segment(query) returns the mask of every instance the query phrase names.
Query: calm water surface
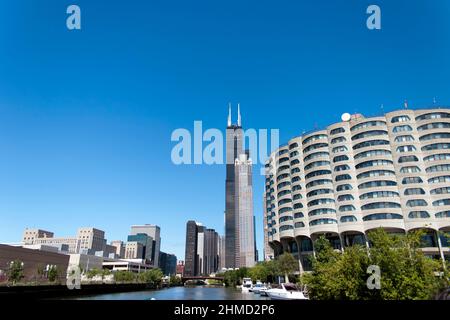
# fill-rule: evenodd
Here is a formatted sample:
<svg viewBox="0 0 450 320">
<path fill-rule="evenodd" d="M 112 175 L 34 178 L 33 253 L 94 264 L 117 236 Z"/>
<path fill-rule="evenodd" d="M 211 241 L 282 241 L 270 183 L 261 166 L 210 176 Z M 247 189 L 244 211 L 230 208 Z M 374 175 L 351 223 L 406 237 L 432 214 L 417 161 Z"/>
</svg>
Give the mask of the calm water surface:
<svg viewBox="0 0 450 320">
<path fill-rule="evenodd" d="M 239 290 L 233 288 L 194 286 L 196 287 L 179 287 L 165 288 L 160 290 L 156 290 L 132 292 L 107 294 L 78 297 L 75 299 L 88 300 L 147 300 L 151 299 L 162 300 L 267 300 L 267 297 L 262 297 L 258 294 L 250 293 L 243 293 Z"/>
</svg>

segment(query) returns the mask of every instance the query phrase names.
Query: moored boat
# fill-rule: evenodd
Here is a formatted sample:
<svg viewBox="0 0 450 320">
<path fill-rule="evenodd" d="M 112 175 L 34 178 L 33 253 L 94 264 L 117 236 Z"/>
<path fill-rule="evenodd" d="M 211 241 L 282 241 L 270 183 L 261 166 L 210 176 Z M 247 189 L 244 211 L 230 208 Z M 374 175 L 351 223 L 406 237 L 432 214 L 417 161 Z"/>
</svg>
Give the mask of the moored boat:
<svg viewBox="0 0 450 320">
<path fill-rule="evenodd" d="M 289 283 L 281 283 L 281 288 L 271 289 L 267 290 L 266 292 L 269 297 L 274 300 L 308 300 L 308 299 L 304 294 L 295 284 Z"/>
</svg>

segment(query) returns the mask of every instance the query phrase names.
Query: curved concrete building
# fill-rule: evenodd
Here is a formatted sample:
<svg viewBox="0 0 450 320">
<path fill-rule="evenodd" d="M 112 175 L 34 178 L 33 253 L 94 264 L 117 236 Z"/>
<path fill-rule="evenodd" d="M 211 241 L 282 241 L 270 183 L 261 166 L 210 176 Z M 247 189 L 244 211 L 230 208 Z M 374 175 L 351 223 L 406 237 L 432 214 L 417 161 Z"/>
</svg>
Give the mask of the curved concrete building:
<svg viewBox="0 0 450 320">
<path fill-rule="evenodd" d="M 369 230 L 381 227 L 391 233 L 403 233 L 417 229 L 426 229 L 424 253 L 439 259 L 450 259 L 449 242 L 443 233 L 450 234 L 450 108 L 434 108 L 418 110 L 405 109 L 387 113 L 383 116 L 366 118 L 360 114 L 352 115 L 348 120 L 333 124 L 324 129 L 308 133 L 294 138 L 271 154 L 266 164 L 265 195 L 265 237 L 276 256 L 285 251 L 293 253 L 300 261 L 301 271 L 310 269 L 307 256 L 314 253 L 313 241 L 321 235 L 325 235 L 336 249 L 342 249 L 355 243 L 368 244 L 366 235 Z"/>
</svg>

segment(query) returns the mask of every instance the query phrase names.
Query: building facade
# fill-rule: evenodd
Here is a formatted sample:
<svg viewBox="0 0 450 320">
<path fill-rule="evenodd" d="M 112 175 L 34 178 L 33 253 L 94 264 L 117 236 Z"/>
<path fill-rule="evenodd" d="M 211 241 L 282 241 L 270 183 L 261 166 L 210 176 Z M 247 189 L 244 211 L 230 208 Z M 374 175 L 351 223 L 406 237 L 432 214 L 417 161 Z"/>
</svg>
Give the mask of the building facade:
<svg viewBox="0 0 450 320">
<path fill-rule="evenodd" d="M 165 276 L 174 276 L 176 273 L 177 262 L 177 258 L 174 254 L 170 254 L 160 251 L 160 255 L 159 262 L 160 263 L 159 267 Z"/>
<path fill-rule="evenodd" d="M 243 150 L 244 134 L 242 129 L 240 112 L 238 103 L 238 113 L 237 124 L 232 124 L 230 106 L 226 132 L 226 184 L 225 189 L 226 193 L 225 200 L 225 268 L 252 267 L 255 263 L 255 254 L 254 225 L 253 220 L 247 223 L 248 217 L 253 218 L 253 213 L 251 168 L 252 164 L 248 152 Z M 247 259 L 247 256 L 252 253 L 254 258 Z M 248 248 L 252 245 L 252 249 Z"/>
<path fill-rule="evenodd" d="M 184 268 L 184 276 L 189 276 L 208 275 L 217 272 L 219 265 L 219 253 L 218 249 L 219 235 L 214 229 L 209 229 L 197 222 L 191 220 L 187 222 L 186 231 L 185 265 Z"/>
<path fill-rule="evenodd" d="M 448 242 L 442 233 L 450 233 L 450 109 L 436 108 L 433 109 L 411 110 L 406 109 L 390 112 L 382 116 L 366 118 L 361 115 L 343 116 L 343 121 L 331 125 L 323 130 L 319 130 L 291 139 L 288 143 L 272 153 L 266 164 L 264 219 L 266 228 L 264 237 L 276 256 L 285 251 L 292 252 L 300 261 L 301 271 L 309 269 L 307 256 L 313 253 L 313 242 L 319 235 L 325 235 L 337 250 L 356 243 L 367 244 L 367 231 L 381 227 L 391 233 L 403 233 L 421 228 L 426 231 L 424 252 L 430 256 L 448 260 L 450 255 Z"/>
<path fill-rule="evenodd" d="M 161 242 L 160 231 L 160 227 L 156 225 L 149 224 L 145 224 L 143 225 L 133 225 L 131 228 L 131 235 L 136 235 L 140 233 L 142 233 L 146 234 L 152 238 L 153 240 L 152 252 L 151 261 L 156 268 L 159 264 L 159 257 Z"/>
<path fill-rule="evenodd" d="M 141 243 L 137 241 L 129 241 L 126 243 L 125 250 L 125 259 L 138 259 L 142 260 L 144 249 L 142 243 Z"/>
</svg>

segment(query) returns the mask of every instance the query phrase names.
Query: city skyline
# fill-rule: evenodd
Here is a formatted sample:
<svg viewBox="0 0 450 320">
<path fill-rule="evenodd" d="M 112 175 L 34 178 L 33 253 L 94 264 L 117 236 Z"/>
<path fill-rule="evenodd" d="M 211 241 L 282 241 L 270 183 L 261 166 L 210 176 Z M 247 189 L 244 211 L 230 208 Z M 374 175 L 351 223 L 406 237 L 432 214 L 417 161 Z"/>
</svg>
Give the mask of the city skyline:
<svg viewBox="0 0 450 320">
<path fill-rule="evenodd" d="M 126 240 L 129 225 L 151 223 L 162 227 L 161 251 L 175 253 L 181 260 L 184 255 L 185 222 L 190 219 L 199 221 L 223 235 L 225 195 L 223 191 L 224 166 L 176 166 L 170 161 L 171 132 L 178 128 L 192 129 L 194 120 L 203 120 L 204 128 L 224 128 L 228 102 L 240 102 L 246 128 L 280 129 L 280 142 L 284 143 L 306 131 L 324 127 L 339 120 L 342 113 L 361 113 L 368 117 L 402 107 L 406 98 L 411 109 L 431 106 L 435 97 L 439 105 L 450 104 L 450 68 L 450 23 L 446 15 L 450 6 L 449 1 L 437 0 L 433 2 L 379 1 L 382 12 L 382 30 L 372 32 L 366 28 L 366 3 L 351 1 L 322 4 L 310 3 L 287 3 L 282 6 L 271 3 L 211 2 L 140 3 L 140 9 L 118 3 L 108 3 L 108 14 L 101 3 L 79 1 L 83 14 L 83 28 L 78 32 L 68 32 L 65 23 L 66 5 L 45 0 L 40 2 L 25 1 L 0 4 L 0 41 L 4 44 L 0 49 L 0 73 L 0 145 L 3 155 L 0 159 L 0 191 L 0 243 L 18 242 L 25 227 L 42 228 L 63 236 L 73 233 L 73 226 L 92 225 L 106 231 L 109 238 Z M 263 249 L 263 207 L 264 179 L 254 167 L 253 191 L 257 244 L 261 260 Z"/>
</svg>

